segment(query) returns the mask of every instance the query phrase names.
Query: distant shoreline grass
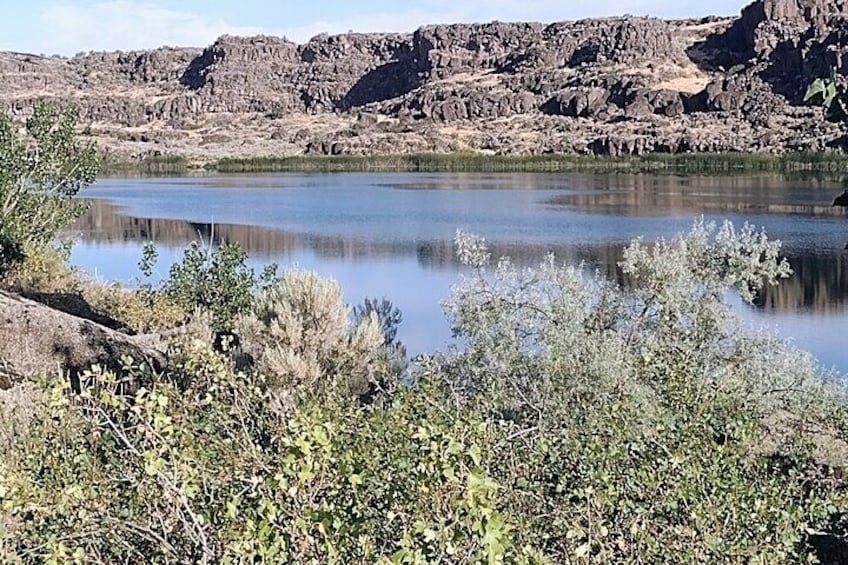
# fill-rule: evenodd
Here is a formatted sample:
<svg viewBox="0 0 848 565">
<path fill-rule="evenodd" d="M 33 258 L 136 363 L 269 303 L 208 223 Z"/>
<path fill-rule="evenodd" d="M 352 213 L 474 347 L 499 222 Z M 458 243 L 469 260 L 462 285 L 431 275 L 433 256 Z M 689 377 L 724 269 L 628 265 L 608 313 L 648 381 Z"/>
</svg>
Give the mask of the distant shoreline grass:
<svg viewBox="0 0 848 565">
<path fill-rule="evenodd" d="M 652 154 L 638 157 L 616 158 L 578 155 L 544 155 L 522 156 L 486 155 L 472 153 L 420 154 L 365 156 L 314 156 L 227 158 L 208 163 L 197 163 L 182 157 L 159 157 L 131 162 L 105 162 L 103 172 L 107 176 L 130 175 L 172 175 L 295 172 L 394 172 L 543 173 L 553 172 L 616 173 L 637 173 L 703 175 L 754 173 L 782 173 L 792 175 L 848 173 L 848 154 L 836 153 L 794 153 L 782 155 L 729 153 L 715 154 Z"/>
</svg>

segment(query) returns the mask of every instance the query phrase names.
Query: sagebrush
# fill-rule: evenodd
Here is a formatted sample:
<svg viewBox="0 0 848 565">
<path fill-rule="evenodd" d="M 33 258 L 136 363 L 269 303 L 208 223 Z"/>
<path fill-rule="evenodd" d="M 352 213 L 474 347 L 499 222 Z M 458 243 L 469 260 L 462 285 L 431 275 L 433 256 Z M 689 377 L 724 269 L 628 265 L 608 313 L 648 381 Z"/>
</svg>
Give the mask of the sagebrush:
<svg viewBox="0 0 848 565">
<path fill-rule="evenodd" d="M 776 242 L 748 227 L 738 230 L 698 223 L 688 236 L 650 246 L 636 241 L 627 252 L 621 268 L 633 286 L 623 287 L 550 259 L 534 269 L 518 269 L 502 258 L 492 272 L 484 241 L 460 233 L 456 247 L 471 271 L 456 286 L 445 307 L 460 342 L 455 351 L 423 356 L 403 378 L 388 378 L 382 349 L 389 340 L 376 311 L 392 313 L 389 307 L 362 306 L 355 321 L 336 283 L 293 270 L 262 294 L 242 321 L 244 346 L 257 352 L 259 369 L 237 371 L 231 361 L 199 341 L 177 357 L 183 360 L 167 374 L 152 374 L 131 364 L 119 376 L 94 370 L 83 378 L 83 394 L 73 395 L 64 383 L 45 383 L 27 425 L 3 428 L 9 449 L 0 463 L 0 545 L 12 563 L 325 563 L 796 563 L 816 560 L 811 539 L 832 529 L 848 508 L 844 471 L 817 460 L 814 429 L 826 431 L 834 446 L 848 447 L 848 411 L 841 381 L 822 379 L 812 362 L 780 341 L 744 332 L 723 299 L 731 287 L 747 299 L 789 273 Z M 763 449 L 773 416 L 785 413 L 803 422 L 777 449 Z M 350 383 L 383 374 L 369 396 L 352 394 Z M 287 393 L 285 411 L 279 405 L 281 388 Z"/>
</svg>

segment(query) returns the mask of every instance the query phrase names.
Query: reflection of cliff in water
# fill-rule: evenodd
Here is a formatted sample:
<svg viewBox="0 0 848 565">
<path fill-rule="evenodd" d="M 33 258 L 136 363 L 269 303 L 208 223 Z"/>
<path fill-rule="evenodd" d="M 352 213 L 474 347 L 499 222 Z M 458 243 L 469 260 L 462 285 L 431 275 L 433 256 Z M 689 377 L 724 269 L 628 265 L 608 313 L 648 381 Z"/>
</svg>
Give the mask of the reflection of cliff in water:
<svg viewBox="0 0 848 565">
<path fill-rule="evenodd" d="M 672 215 L 695 216 L 706 213 L 732 213 L 848 217 L 848 209 L 832 207 L 833 195 L 839 186 L 832 182 L 820 183 L 808 180 L 793 182 L 777 177 L 763 175 L 731 177 L 692 177 L 633 175 L 600 175 L 595 178 L 583 179 L 588 190 L 554 197 L 549 200 L 550 205 L 573 207 L 583 211 L 613 215 L 645 216 Z"/>
<path fill-rule="evenodd" d="M 422 268 L 453 270 L 459 268 L 451 240 L 410 241 L 390 240 L 375 240 L 339 235 L 299 233 L 248 225 L 199 223 L 180 220 L 141 218 L 123 215 L 120 208 L 102 200 L 92 200 L 88 212 L 73 226 L 73 231 L 80 234 L 84 242 L 104 244 L 130 242 L 142 243 L 150 241 L 172 248 L 179 248 L 199 239 L 215 243 L 236 242 L 252 257 L 263 260 L 279 261 L 305 249 L 322 258 L 347 260 L 415 257 Z M 598 265 L 606 249 L 615 250 L 617 246 L 587 246 L 561 245 L 557 246 L 489 243 L 490 250 L 495 258 L 509 255 L 517 265 L 528 265 L 538 263 L 552 251 L 560 261 L 572 263 L 584 262 Z M 609 259 L 613 265 L 618 261 L 617 257 Z"/>
<path fill-rule="evenodd" d="M 370 240 L 354 237 L 297 233 L 246 225 L 220 224 L 213 225 L 176 220 L 140 218 L 122 215 L 119 208 L 104 201 L 94 200 L 87 214 L 73 226 L 85 242 L 100 244 L 153 241 L 160 245 L 176 248 L 184 246 L 200 237 L 207 241 L 214 235 L 214 242 L 238 242 L 251 256 L 260 260 L 282 262 L 299 252 L 308 251 L 322 258 L 346 260 L 369 259 L 405 259 L 413 257 L 422 268 L 430 270 L 457 270 L 458 264 L 451 240 L 412 241 Z M 786 312 L 809 311 L 823 313 L 848 311 L 848 252 L 794 254 L 788 249 L 789 260 L 796 274 L 777 287 L 765 288 L 756 304 L 762 309 Z M 618 268 L 624 248 L 618 244 L 551 245 L 517 243 L 503 244 L 492 242 L 489 247 L 494 258 L 509 256 L 516 265 L 533 265 L 541 261 L 552 251 L 560 263 L 583 264 L 624 285 L 629 284 Z"/>
<path fill-rule="evenodd" d="M 237 241 L 249 254 L 265 257 L 289 253 L 298 246 L 297 237 L 293 234 L 250 226 L 223 224 L 214 224 L 199 223 L 177 220 L 133 217 L 121 214 L 121 208 L 102 200 L 91 200 L 87 211 L 72 227 L 73 231 L 81 234 L 83 241 L 103 244 L 127 242 L 152 242 L 170 247 L 182 247 L 201 238 L 208 242 L 214 231 L 214 243 L 220 243 L 224 241 Z"/>
<path fill-rule="evenodd" d="M 755 307 L 769 311 L 800 313 L 839 313 L 848 311 L 848 252 L 835 251 L 830 253 L 802 254 L 794 253 L 791 249 L 786 251 L 786 256 L 794 272 L 792 276 L 778 285 L 765 287 L 758 295 L 755 301 Z M 625 286 L 632 284 L 628 277 L 624 277 L 617 265 L 623 258 L 623 246 L 610 245 L 597 250 L 596 261 L 588 258 L 586 262 L 596 266 L 605 277 Z"/>
<path fill-rule="evenodd" d="M 778 286 L 765 289 L 756 302 L 761 308 L 793 312 L 842 312 L 848 310 L 848 252 L 835 252 L 831 254 L 823 254 L 793 255 L 790 250 L 787 256 L 795 274 Z"/>
</svg>

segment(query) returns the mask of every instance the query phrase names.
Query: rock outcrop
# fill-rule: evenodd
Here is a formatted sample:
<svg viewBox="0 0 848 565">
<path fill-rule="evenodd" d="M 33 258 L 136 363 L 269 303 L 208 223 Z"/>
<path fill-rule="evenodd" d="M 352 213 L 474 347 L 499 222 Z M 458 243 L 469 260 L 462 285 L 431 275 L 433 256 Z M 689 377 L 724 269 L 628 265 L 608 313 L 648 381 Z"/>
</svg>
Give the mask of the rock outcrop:
<svg viewBox="0 0 848 565">
<path fill-rule="evenodd" d="M 0 52 L 0 107 L 22 119 L 36 101 L 46 98 L 76 105 L 86 128 L 106 152 L 128 157 L 175 154 L 197 159 L 302 154 L 362 154 L 468 150 L 506 154 L 565 153 L 624 155 L 657 152 L 768 152 L 844 150 L 846 125 L 826 121 L 822 109 L 803 104 L 803 93 L 814 78 L 848 75 L 848 3 L 843 0 L 756 0 L 737 17 L 671 21 L 629 16 L 554 23 L 495 23 L 426 26 L 410 34 L 367 34 L 319 35 L 302 46 L 277 37 L 222 37 L 206 49 L 165 48 L 141 52 L 89 53 L 67 58 Z"/>
<path fill-rule="evenodd" d="M 87 319 L 78 317 L 7 292 L 0 291 L 0 311 L 2 315 L 0 322 L 0 390 L 8 388 L 32 375 L 50 375 L 70 373 L 72 379 L 95 364 L 114 371 L 121 370 L 122 358 L 131 358 L 137 363 L 144 363 L 158 371 L 166 366 L 167 360 L 164 351 L 150 345 L 150 336 L 129 336 Z"/>
</svg>

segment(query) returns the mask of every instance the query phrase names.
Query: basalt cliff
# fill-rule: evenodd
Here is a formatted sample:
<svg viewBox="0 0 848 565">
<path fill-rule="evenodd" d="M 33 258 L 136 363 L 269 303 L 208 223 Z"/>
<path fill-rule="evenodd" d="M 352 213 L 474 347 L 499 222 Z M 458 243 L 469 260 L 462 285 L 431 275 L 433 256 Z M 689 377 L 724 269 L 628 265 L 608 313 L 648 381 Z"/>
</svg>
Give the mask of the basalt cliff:
<svg viewBox="0 0 848 565">
<path fill-rule="evenodd" d="M 0 108 L 23 119 L 37 100 L 50 99 L 77 106 L 85 129 L 105 153 L 126 159 L 173 154 L 200 161 L 220 158 L 299 155 L 354 155 L 464 151 L 519 155 L 553 153 L 622 156 L 655 153 L 837 151 L 848 149 L 848 125 L 826 120 L 822 109 L 802 102 L 807 87 L 815 78 L 848 75 L 848 0 L 757 0 L 736 17 L 672 20 L 628 16 L 557 23 L 495 23 L 428 26 L 409 34 L 350 34 L 316 37 L 301 46 L 279 37 L 222 37 L 206 49 L 164 48 L 141 52 L 88 53 L 66 58 L 0 52 Z"/>
</svg>

